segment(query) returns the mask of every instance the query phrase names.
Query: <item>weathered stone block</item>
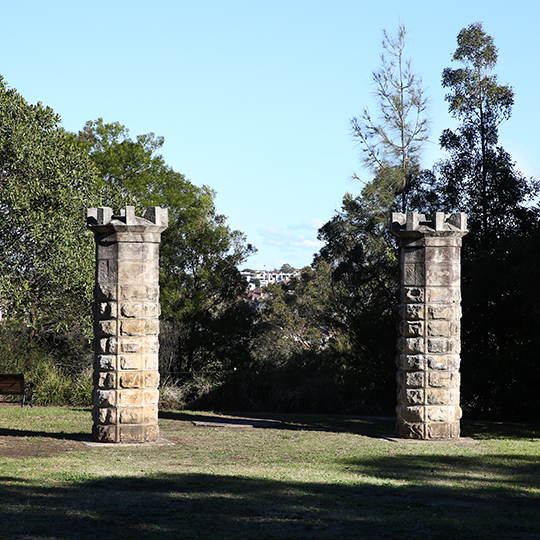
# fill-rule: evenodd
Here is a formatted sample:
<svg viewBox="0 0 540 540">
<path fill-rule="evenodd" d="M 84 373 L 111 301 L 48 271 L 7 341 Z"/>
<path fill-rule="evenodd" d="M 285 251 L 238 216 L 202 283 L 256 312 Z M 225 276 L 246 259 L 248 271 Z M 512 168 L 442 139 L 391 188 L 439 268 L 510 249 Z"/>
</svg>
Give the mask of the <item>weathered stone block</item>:
<svg viewBox="0 0 540 540">
<path fill-rule="evenodd" d="M 146 318 L 157 318 L 160 316 L 161 312 L 160 304 L 155 302 L 148 302 L 144 303 L 144 315 L 142 315 Z"/>
<path fill-rule="evenodd" d="M 429 373 L 428 379 L 428 383 L 430 387 L 435 388 L 454 388 L 459 387 L 460 381 L 460 376 L 459 372 L 451 371 L 453 372 L 445 371 L 435 371 Z"/>
<path fill-rule="evenodd" d="M 158 301 L 159 297 L 159 286 L 157 285 L 146 285 L 145 290 L 145 299 L 149 301 L 156 302 Z"/>
<path fill-rule="evenodd" d="M 101 442 L 108 442 L 112 443 L 119 442 L 117 438 L 117 434 L 116 425 L 108 425 L 94 424 L 93 429 L 93 434 L 94 440 Z"/>
<path fill-rule="evenodd" d="M 114 390 L 94 389 L 93 395 L 94 399 L 94 405 L 101 407 L 112 407 L 116 406 L 117 396 L 117 392 Z"/>
<path fill-rule="evenodd" d="M 398 418 L 398 420 L 396 425 L 396 429 L 398 436 L 403 438 L 410 439 L 419 439 L 423 440 L 427 438 L 426 435 L 426 425 L 424 422 L 420 423 L 413 423 L 402 420 Z"/>
<path fill-rule="evenodd" d="M 407 338 L 403 337 L 398 339 L 397 346 L 398 351 L 402 353 L 411 354 L 421 354 L 425 352 L 425 344 L 423 338 Z"/>
<path fill-rule="evenodd" d="M 424 264 L 406 264 L 402 269 L 402 286 L 415 286 L 425 283 L 425 268 Z"/>
<path fill-rule="evenodd" d="M 398 393 L 398 404 L 403 405 L 423 405 L 425 402 L 425 391 L 422 389 L 413 389 L 401 388 Z"/>
<path fill-rule="evenodd" d="M 402 260 L 403 264 L 409 264 L 424 263 L 425 259 L 425 250 L 421 247 L 412 247 L 406 246 L 402 251 Z"/>
<path fill-rule="evenodd" d="M 99 408 L 95 407 L 94 421 L 100 424 L 117 424 L 117 412 L 116 408 L 112 407 L 107 407 Z"/>
<path fill-rule="evenodd" d="M 119 278 L 119 273 L 118 262 L 115 260 L 103 260 L 97 262 L 97 278 L 100 283 L 117 283 Z"/>
<path fill-rule="evenodd" d="M 94 364 L 95 371 L 109 371 L 116 370 L 116 355 L 96 355 L 95 359 Z"/>
<path fill-rule="evenodd" d="M 144 260 L 146 255 L 145 244 L 141 242 L 118 242 L 117 258 L 123 262 L 127 261 L 136 260 L 140 261 Z"/>
<path fill-rule="evenodd" d="M 152 370 L 158 370 L 159 362 L 159 355 L 155 353 L 154 354 L 150 354 L 144 355 L 144 369 L 149 371 Z"/>
<path fill-rule="evenodd" d="M 143 392 L 139 389 L 123 389 L 118 391 L 117 399 L 118 407 L 141 406 L 144 404 L 144 397 Z"/>
<path fill-rule="evenodd" d="M 130 408 L 126 408 L 120 409 L 120 417 L 119 421 L 123 424 L 143 424 L 143 407 L 132 407 Z"/>
<path fill-rule="evenodd" d="M 158 425 L 150 425 L 146 424 L 132 425 L 127 424 L 125 425 L 120 425 L 118 429 L 120 433 L 119 438 L 120 441 L 126 443 L 141 443 L 154 442 L 158 439 L 159 433 Z"/>
<path fill-rule="evenodd" d="M 428 331 L 426 335 L 436 337 L 447 337 L 449 338 L 457 336 L 459 331 L 459 326 L 452 320 L 433 320 L 428 322 Z"/>
<path fill-rule="evenodd" d="M 141 318 L 145 316 L 145 311 L 143 302 L 122 302 L 120 309 L 120 316 L 124 318 Z"/>
<path fill-rule="evenodd" d="M 459 269 L 454 266 L 456 265 L 442 264 L 431 264 L 426 266 L 425 279 L 426 286 L 435 287 L 435 286 L 444 287 L 459 287 L 460 283 L 460 276 Z"/>
<path fill-rule="evenodd" d="M 155 336 L 159 335 L 159 321 L 155 319 L 148 319 L 144 321 L 144 334 L 147 336 Z"/>
<path fill-rule="evenodd" d="M 110 354 L 112 355 L 117 354 L 118 347 L 118 343 L 116 337 L 111 337 L 107 338 L 104 338 L 97 340 L 97 349 L 94 350 L 98 354 Z"/>
<path fill-rule="evenodd" d="M 120 353 L 127 354 L 136 354 L 142 352 L 144 349 L 144 343 L 143 338 L 137 339 L 133 337 L 129 337 L 127 338 L 123 338 L 120 343 Z"/>
<path fill-rule="evenodd" d="M 430 355 L 426 357 L 427 361 L 427 368 L 430 370 L 444 370 L 455 371 L 459 370 L 460 360 L 459 356 L 455 355 Z"/>
<path fill-rule="evenodd" d="M 427 341 L 427 352 L 432 353 L 439 353 L 443 354 L 449 352 L 449 348 L 448 339 L 444 338 L 429 338 Z"/>
<path fill-rule="evenodd" d="M 97 388 L 102 389 L 116 389 L 116 383 L 117 379 L 116 377 L 116 373 L 111 371 L 107 372 L 101 372 L 97 373 Z"/>
<path fill-rule="evenodd" d="M 443 304 L 432 304 L 428 306 L 428 319 L 432 319 L 437 320 L 439 319 L 451 321 L 452 320 L 458 320 L 461 316 L 461 312 L 459 304 L 453 303 Z"/>
<path fill-rule="evenodd" d="M 425 299 L 425 292 L 424 288 L 418 287 L 411 287 L 401 286 L 399 290 L 400 301 L 404 303 L 423 303 Z"/>
<path fill-rule="evenodd" d="M 410 406 L 398 405 L 396 408 L 397 413 L 399 418 L 406 422 L 412 422 L 410 423 L 420 422 L 424 422 L 425 418 L 425 406 Z"/>
<path fill-rule="evenodd" d="M 444 423 L 436 423 L 428 424 L 427 429 L 427 439 L 452 439 L 459 438 L 460 433 L 460 429 L 459 422 Z"/>
<path fill-rule="evenodd" d="M 94 296 L 97 301 L 102 302 L 106 302 L 116 300 L 117 293 L 117 289 L 116 285 L 108 283 L 97 283 L 94 289 Z"/>
<path fill-rule="evenodd" d="M 144 321 L 137 319 L 130 319 L 126 320 L 122 320 L 120 323 L 120 336 L 145 336 Z"/>
<path fill-rule="evenodd" d="M 108 242 L 102 241 L 97 244 L 96 249 L 96 260 L 117 259 L 118 257 L 118 243 L 114 242 Z"/>
<path fill-rule="evenodd" d="M 148 388 L 150 389 L 144 389 L 143 393 L 144 397 L 144 404 L 147 405 L 153 405 L 157 406 L 157 405 L 159 401 L 159 392 L 157 388 L 156 389 L 152 389 Z"/>
<path fill-rule="evenodd" d="M 159 260 L 153 261 L 146 261 L 144 269 L 144 277 L 147 282 L 159 281 Z"/>
<path fill-rule="evenodd" d="M 402 320 L 399 324 L 399 331 L 402 336 L 409 337 L 416 337 L 424 335 L 424 321 L 416 321 Z"/>
<path fill-rule="evenodd" d="M 147 406 L 143 407 L 143 422 L 146 424 L 150 424 L 155 423 L 157 422 L 158 414 L 158 409 L 157 405 L 150 405 L 152 406 Z"/>
<path fill-rule="evenodd" d="M 145 338 L 146 348 L 146 352 L 151 353 L 158 353 L 159 351 L 159 337 L 157 336 L 148 336 Z"/>
<path fill-rule="evenodd" d="M 146 292 L 146 288 L 144 285 L 136 284 L 120 284 L 120 292 L 119 296 L 122 301 L 126 300 L 130 301 L 139 300 L 144 301 L 147 297 Z"/>
<path fill-rule="evenodd" d="M 457 303 L 461 301 L 461 296 L 460 287 L 456 286 L 426 286 L 425 290 L 426 296 L 426 301 L 428 304 L 435 303 Z"/>
<path fill-rule="evenodd" d="M 98 304 L 98 314 L 100 319 L 112 319 L 116 318 L 118 314 L 117 311 L 117 302 L 103 302 Z"/>
<path fill-rule="evenodd" d="M 143 370 L 143 364 L 142 360 L 144 355 L 138 354 L 130 354 L 128 355 L 122 355 L 119 357 L 120 369 L 123 370 Z"/>
<path fill-rule="evenodd" d="M 397 356 L 397 365 L 398 369 L 408 371 L 414 371 L 425 370 L 426 366 L 426 359 L 425 355 L 420 355 L 402 354 Z"/>
<path fill-rule="evenodd" d="M 429 405 L 444 405 L 449 404 L 450 400 L 450 391 L 445 388 L 431 388 L 426 391 L 426 399 L 425 403 Z"/>
<path fill-rule="evenodd" d="M 122 264 L 119 265 L 118 272 L 118 278 L 119 282 L 123 283 L 138 282 L 144 282 L 145 266 L 144 262 L 128 261 L 122 261 Z"/>
<path fill-rule="evenodd" d="M 439 406 L 430 406 L 425 408 L 426 412 L 426 419 L 430 422 L 450 422 L 454 421 L 453 408 L 447 407 L 443 405 Z"/>
<path fill-rule="evenodd" d="M 148 372 L 144 373 L 144 387 L 147 388 L 157 388 L 159 385 L 160 376 L 159 378 L 159 372 L 153 371 L 152 372 Z"/>
<path fill-rule="evenodd" d="M 399 384 L 403 388 L 421 388 L 425 387 L 425 379 L 426 373 L 422 371 L 398 371 L 396 376 Z"/>
<path fill-rule="evenodd" d="M 401 318 L 407 320 L 421 320 L 425 319 L 425 308 L 424 304 L 400 304 L 398 308 L 399 312 Z"/>
<path fill-rule="evenodd" d="M 109 336 L 107 337 L 115 336 L 117 332 L 116 325 L 116 320 L 107 319 L 105 320 L 99 321 L 98 326 L 99 324 L 99 335 L 102 336 Z"/>
<path fill-rule="evenodd" d="M 445 263 L 460 264 L 460 248 L 458 247 L 443 245 L 445 246 L 428 246 L 425 251 L 425 262 L 435 264 Z"/>
<path fill-rule="evenodd" d="M 133 371 L 134 372 L 130 371 L 126 372 L 120 372 L 120 388 L 142 388 L 142 376 L 141 372 Z"/>
</svg>

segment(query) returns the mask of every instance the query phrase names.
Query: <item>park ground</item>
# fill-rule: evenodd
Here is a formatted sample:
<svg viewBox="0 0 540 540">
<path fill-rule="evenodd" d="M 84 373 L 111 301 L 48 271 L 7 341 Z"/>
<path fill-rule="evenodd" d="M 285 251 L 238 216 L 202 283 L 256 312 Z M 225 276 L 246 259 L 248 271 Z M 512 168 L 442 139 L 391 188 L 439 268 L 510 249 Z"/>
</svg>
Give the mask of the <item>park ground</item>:
<svg viewBox="0 0 540 540">
<path fill-rule="evenodd" d="M 393 418 L 281 415 L 224 415 L 187 411 L 161 411 L 160 418 L 161 445 L 90 445 L 91 415 L 89 409 L 50 407 L 26 408 L 0 403 L 0 538 L 41 540 L 78 539 L 286 539 L 540 539 L 540 426 L 463 421 L 461 440 L 432 442 L 399 440 L 393 437 Z"/>
</svg>

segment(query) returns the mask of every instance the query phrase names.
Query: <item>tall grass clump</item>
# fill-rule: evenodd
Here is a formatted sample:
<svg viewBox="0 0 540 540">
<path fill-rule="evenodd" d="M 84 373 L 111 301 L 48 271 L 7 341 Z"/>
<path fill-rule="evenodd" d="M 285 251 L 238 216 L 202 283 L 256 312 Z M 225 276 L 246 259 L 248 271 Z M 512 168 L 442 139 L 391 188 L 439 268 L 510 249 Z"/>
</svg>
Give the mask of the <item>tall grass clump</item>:
<svg viewBox="0 0 540 540">
<path fill-rule="evenodd" d="M 34 403 L 42 405 L 61 405 L 84 406 L 91 405 L 92 384 L 91 361 L 91 355 L 82 342 L 76 347 L 67 347 L 65 341 L 57 339 L 55 341 L 34 339 L 26 326 L 13 326 L 6 323 L 0 325 L 0 373 L 23 373 L 25 380 L 34 382 Z M 6 400 L 17 400 L 16 396 L 4 396 Z"/>
</svg>

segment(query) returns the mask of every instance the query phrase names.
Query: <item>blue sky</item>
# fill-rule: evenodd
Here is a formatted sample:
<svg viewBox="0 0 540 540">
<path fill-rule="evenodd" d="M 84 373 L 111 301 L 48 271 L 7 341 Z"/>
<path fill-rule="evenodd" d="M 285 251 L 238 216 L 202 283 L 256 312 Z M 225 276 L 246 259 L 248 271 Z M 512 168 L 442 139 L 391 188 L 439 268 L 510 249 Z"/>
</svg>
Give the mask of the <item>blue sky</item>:
<svg viewBox="0 0 540 540">
<path fill-rule="evenodd" d="M 162 153 L 168 164 L 198 185 L 208 185 L 217 192 L 216 204 L 233 228 L 243 231 L 259 251 L 244 266 L 273 269 L 286 262 L 297 267 L 308 265 L 319 248 L 317 229 L 339 209 L 344 192 L 358 193 L 362 185 L 350 179 L 353 173 L 370 180 L 359 161 L 359 153 L 350 132 L 350 119 L 367 107 L 374 111 L 370 73 L 380 65 L 380 40 L 384 27 L 393 34 L 402 21 L 408 30 L 407 54 L 430 95 L 431 139 L 425 149 L 423 165 L 429 168 L 440 156 L 437 141 L 442 129 L 452 126 L 440 84 L 442 69 L 450 66 L 458 32 L 470 23 L 481 21 L 500 51 L 496 70 L 501 82 L 513 85 L 516 97 L 512 118 L 500 128 L 500 141 L 526 175 L 540 177 L 540 108 L 539 104 L 540 72 L 540 4 L 537 0 L 436 2 L 432 1 L 296 0 L 117 0 L 84 2 L 51 0 L 0 1 L 2 17 L 2 46 L 0 50 L 0 74 L 30 102 L 42 101 L 61 115 L 65 129 L 78 132 L 87 120 L 103 117 L 106 122 L 119 121 L 134 134 L 153 132 L 166 138 Z"/>
</svg>

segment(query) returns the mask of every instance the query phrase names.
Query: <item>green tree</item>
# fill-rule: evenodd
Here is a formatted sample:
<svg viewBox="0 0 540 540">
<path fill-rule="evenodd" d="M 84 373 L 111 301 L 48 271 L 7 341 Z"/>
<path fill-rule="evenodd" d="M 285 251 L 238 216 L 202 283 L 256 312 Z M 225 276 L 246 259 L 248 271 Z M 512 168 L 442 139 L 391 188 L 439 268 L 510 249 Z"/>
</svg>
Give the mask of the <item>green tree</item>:
<svg viewBox="0 0 540 540">
<path fill-rule="evenodd" d="M 93 240 L 85 228 L 87 207 L 104 202 L 96 182 L 96 171 L 89 159 L 73 142 L 72 138 L 60 127 L 60 118 L 52 109 L 41 104 L 31 105 L 14 89 L 10 89 L 0 77 L 0 282 L 1 308 L 6 318 L 28 324 L 33 337 L 62 328 L 89 333 L 91 326 L 91 303 L 93 282 Z"/>
<path fill-rule="evenodd" d="M 218 370 L 242 355 L 246 349 L 245 341 L 250 334 L 253 316 L 247 304 L 241 300 L 247 285 L 236 267 L 255 251 L 240 231 L 230 230 L 225 217 L 217 212 L 214 201 L 216 193 L 207 186 L 197 187 L 182 174 L 173 170 L 158 152 L 165 140 L 151 133 L 131 138 L 129 130 L 118 122 L 106 123 L 101 119 L 87 122 L 76 138 L 79 144 L 83 147 L 99 170 L 100 184 L 104 190 L 117 189 L 136 200 L 139 208 L 156 205 L 169 208 L 169 228 L 162 234 L 160 276 L 163 327 L 162 366 L 164 371 Z"/>
<path fill-rule="evenodd" d="M 294 273 L 295 269 L 294 267 L 287 263 L 283 264 L 279 271 L 282 273 Z"/>
<path fill-rule="evenodd" d="M 163 315 L 165 320 L 181 322 L 181 330 L 178 336 L 176 369 L 184 371 L 211 369 L 220 369 L 234 361 L 235 356 L 242 357 L 246 338 L 250 334 L 253 315 L 249 306 L 242 299 L 247 290 L 247 283 L 237 268 L 254 250 L 241 232 L 229 229 L 224 216 L 217 213 L 214 203 L 214 193 L 209 191 L 201 194 L 192 205 L 176 211 L 176 218 L 164 234 L 162 246 L 162 297 Z M 232 325 L 233 318 L 238 321 Z"/>
<path fill-rule="evenodd" d="M 424 182 L 424 174 L 419 167 L 422 145 L 428 136 L 427 101 L 420 77 L 413 72 L 410 61 L 405 60 L 406 30 L 401 24 L 395 37 L 383 31 L 381 67 L 372 73 L 378 109 L 374 116 L 366 108 L 360 117 L 351 119 L 353 134 L 362 151 L 364 165 L 373 175 L 372 181 L 365 182 L 359 196 L 345 194 L 340 211 L 319 230 L 319 239 L 325 242 L 313 264 L 327 263 L 331 268 L 333 284 L 333 325 L 348 338 L 346 362 L 357 375 L 359 396 L 368 401 L 389 408 L 395 402 L 395 317 L 393 311 L 397 274 L 395 244 L 389 233 L 389 219 L 392 211 L 407 211 L 419 203 L 415 188 Z"/>
<path fill-rule="evenodd" d="M 164 138 L 151 133 L 139 135 L 132 139 L 129 129 L 118 122 L 105 123 L 101 117 L 94 121 L 88 121 L 80 132 L 74 137 L 77 144 L 83 148 L 97 168 L 99 176 L 98 185 L 101 191 L 106 194 L 111 191 L 123 193 L 133 201 L 139 211 L 149 206 L 160 206 L 169 208 L 171 222 L 176 218 L 176 214 L 194 203 L 198 197 L 212 191 L 206 187 L 200 188 L 191 183 L 184 175 L 173 170 L 158 152 L 164 144 Z"/>
<path fill-rule="evenodd" d="M 472 242 L 477 246 L 493 241 L 501 233 L 526 228 L 532 216 L 526 205 L 538 194 L 538 184 L 523 177 L 517 170 L 510 156 L 498 143 L 498 132 L 500 124 L 509 119 L 514 101 L 514 90 L 508 85 L 500 84 L 497 76 L 493 72 L 497 62 L 498 52 L 492 37 L 485 33 L 481 23 L 474 23 L 461 30 L 457 39 L 458 46 L 452 60 L 462 63 L 461 67 L 455 69 L 447 68 L 443 71 L 442 84 L 448 91 L 446 98 L 449 104 L 449 113 L 460 122 L 456 130 L 445 129 L 440 139 L 441 146 L 450 155 L 438 165 L 440 177 L 437 187 L 441 204 L 449 209 L 464 208 L 468 210 Z"/>
<path fill-rule="evenodd" d="M 428 101 L 422 86 L 421 78 L 412 71 L 410 60 L 404 59 L 404 51 L 406 43 L 406 28 L 401 24 L 395 37 L 383 31 L 382 44 L 384 51 L 381 55 L 381 67 L 372 73 L 378 109 L 375 117 L 366 108 L 361 116 L 351 119 L 353 135 L 357 140 L 362 151 L 364 164 L 379 180 L 379 189 L 385 189 L 391 199 L 397 196 L 400 209 L 404 213 L 407 208 L 407 196 L 415 177 L 420 171 L 420 154 L 423 142 L 427 139 L 429 126 L 426 112 Z"/>
<path fill-rule="evenodd" d="M 527 409 L 539 406 L 536 388 L 531 382 L 540 376 L 535 357 L 540 343 L 525 314 L 531 313 L 530 284 L 540 278 L 537 267 L 529 264 L 540 227 L 539 208 L 532 203 L 539 192 L 539 181 L 525 178 L 517 169 L 510 156 L 498 143 L 500 125 L 511 116 L 514 92 L 511 86 L 500 84 L 494 72 L 498 54 L 492 37 L 485 33 L 481 23 L 474 23 L 460 31 L 453 59 L 461 64 L 458 69 L 444 69 L 442 82 L 448 93 L 449 112 L 459 123 L 455 130 L 446 129 L 439 142 L 448 155 L 437 166 L 433 187 L 435 207 L 450 212 L 459 210 L 468 212 L 469 235 L 465 237 L 462 254 L 463 297 L 462 350 L 462 392 L 465 410 L 473 414 L 525 416 Z"/>
</svg>

